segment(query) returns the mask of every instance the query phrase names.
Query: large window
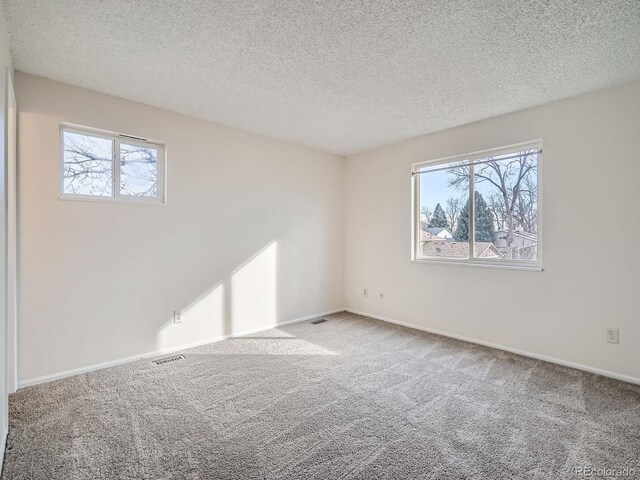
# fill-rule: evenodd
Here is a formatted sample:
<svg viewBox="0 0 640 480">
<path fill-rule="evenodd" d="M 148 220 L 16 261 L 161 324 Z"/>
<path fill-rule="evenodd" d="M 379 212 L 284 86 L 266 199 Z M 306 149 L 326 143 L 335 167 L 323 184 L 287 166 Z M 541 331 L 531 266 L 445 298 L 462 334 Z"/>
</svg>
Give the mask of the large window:
<svg viewBox="0 0 640 480">
<path fill-rule="evenodd" d="M 411 167 L 414 184 L 414 245 L 413 259 L 420 260 L 507 266 L 540 269 L 541 265 L 540 198 L 541 142 L 527 144 L 415 164 Z"/>
<path fill-rule="evenodd" d="M 117 199 L 141 202 L 160 203 L 164 202 L 164 147 L 159 144 L 128 136 L 72 127 L 62 126 L 61 131 L 61 166 L 60 193 L 62 198 L 84 199 Z"/>
</svg>

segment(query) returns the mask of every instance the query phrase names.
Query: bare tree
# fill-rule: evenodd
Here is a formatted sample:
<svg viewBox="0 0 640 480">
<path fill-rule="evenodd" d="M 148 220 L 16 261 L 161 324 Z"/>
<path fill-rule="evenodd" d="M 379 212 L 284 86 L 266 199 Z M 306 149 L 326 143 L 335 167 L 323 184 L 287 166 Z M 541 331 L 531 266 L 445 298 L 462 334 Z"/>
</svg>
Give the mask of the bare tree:
<svg viewBox="0 0 640 480">
<path fill-rule="evenodd" d="M 458 198 L 451 197 L 447 199 L 446 204 L 445 212 L 451 229 L 451 232 L 455 232 L 457 226 L 458 220 L 459 215 L 462 209 L 462 199 Z"/>
<path fill-rule="evenodd" d="M 421 211 L 420 219 L 421 227 L 422 230 L 426 229 L 430 222 L 433 215 L 433 211 L 427 206 L 422 206 Z"/>
<path fill-rule="evenodd" d="M 95 142 L 87 141 L 82 141 L 85 137 L 75 135 L 71 137 L 65 137 L 63 175 L 65 182 L 65 190 L 74 193 L 88 193 L 98 195 L 104 194 L 111 189 L 112 163 L 111 155 L 101 149 Z"/>
<path fill-rule="evenodd" d="M 504 199 L 500 193 L 496 192 L 492 192 L 488 197 L 488 206 L 491 213 L 494 218 L 494 221 L 498 230 L 502 230 L 505 229 L 506 217 L 506 212 L 505 208 Z"/>
<path fill-rule="evenodd" d="M 507 251 L 512 252 L 513 238 L 517 219 L 516 215 L 518 203 L 521 199 L 522 195 L 532 189 L 537 169 L 537 150 L 522 151 L 516 158 L 504 159 L 489 157 L 487 161 L 474 167 L 474 180 L 476 184 L 486 182 L 496 188 L 504 207 L 504 224 L 507 231 Z M 469 166 L 459 165 L 449 169 L 451 178 L 448 185 L 463 189 L 468 188 L 469 176 Z"/>
<path fill-rule="evenodd" d="M 516 202 L 516 208 L 514 214 L 516 221 L 525 231 L 535 233 L 537 232 L 537 186 L 534 180 L 530 175 L 524 179 L 520 194 Z"/>
<path fill-rule="evenodd" d="M 143 196 L 157 196 L 157 150 L 139 146 L 121 145 L 120 154 L 120 168 L 122 173 L 120 177 L 121 185 L 120 184 L 121 192 L 128 195 Z"/>
</svg>

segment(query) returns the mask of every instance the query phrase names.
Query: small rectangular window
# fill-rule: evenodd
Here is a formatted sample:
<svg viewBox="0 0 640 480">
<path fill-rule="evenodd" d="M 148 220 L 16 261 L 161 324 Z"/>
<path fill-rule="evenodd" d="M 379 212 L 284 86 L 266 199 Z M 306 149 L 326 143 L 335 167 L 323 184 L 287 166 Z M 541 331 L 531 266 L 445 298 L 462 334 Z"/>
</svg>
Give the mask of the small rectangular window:
<svg viewBox="0 0 640 480">
<path fill-rule="evenodd" d="M 428 260 L 534 268 L 541 269 L 540 227 L 541 207 L 540 196 L 541 142 L 522 145 L 415 164 L 412 167 L 414 186 L 414 260 Z"/>
<path fill-rule="evenodd" d="M 113 133 L 63 126 L 61 130 L 61 180 L 60 185 L 62 198 L 87 199 L 119 199 L 140 202 L 164 203 L 164 145 Z"/>
</svg>

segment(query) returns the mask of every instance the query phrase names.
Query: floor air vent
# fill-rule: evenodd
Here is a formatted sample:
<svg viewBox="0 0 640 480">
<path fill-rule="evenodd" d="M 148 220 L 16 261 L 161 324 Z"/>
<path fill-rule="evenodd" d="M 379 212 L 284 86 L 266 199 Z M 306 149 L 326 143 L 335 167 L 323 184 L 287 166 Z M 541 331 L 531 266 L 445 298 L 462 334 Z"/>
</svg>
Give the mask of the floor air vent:
<svg viewBox="0 0 640 480">
<path fill-rule="evenodd" d="M 311 324 L 317 325 L 315 324 L 318 324 L 325 323 L 327 320 L 323 318 L 312 321 Z"/>
<path fill-rule="evenodd" d="M 185 359 L 184 355 L 180 354 L 181 355 L 177 355 L 163 358 L 155 360 L 154 359 L 152 363 L 156 365 L 161 365 L 179 360 Z"/>
</svg>

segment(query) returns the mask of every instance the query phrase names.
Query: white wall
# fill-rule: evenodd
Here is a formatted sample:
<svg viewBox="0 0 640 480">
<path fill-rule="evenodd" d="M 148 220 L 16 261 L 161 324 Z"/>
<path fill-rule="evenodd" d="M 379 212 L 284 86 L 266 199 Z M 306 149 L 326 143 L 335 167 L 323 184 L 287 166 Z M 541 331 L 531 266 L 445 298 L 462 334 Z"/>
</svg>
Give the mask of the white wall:
<svg viewBox="0 0 640 480">
<path fill-rule="evenodd" d="M 311 149 L 259 136 L 136 103 L 16 72 L 16 93 L 19 110 L 19 195 L 21 280 L 19 350 L 19 377 L 22 383 L 35 378 L 260 327 L 343 307 L 343 192 L 344 158 Z M 61 121 L 166 141 L 168 160 L 168 205 L 156 206 L 58 200 L 58 129 Z M 185 308 L 183 324 L 172 325 L 173 309 Z"/>
<path fill-rule="evenodd" d="M 639 251 L 640 225 L 640 150 L 637 137 L 640 131 L 640 83 L 634 83 L 398 143 L 362 154 L 350 156 L 346 161 L 346 252 L 345 281 L 347 306 L 351 309 L 541 355 L 633 377 L 640 382 L 640 255 Z M 544 272 L 489 269 L 410 262 L 411 224 L 410 163 L 540 139 L 544 141 Z M 605 344 L 605 329 L 608 325 L 620 328 L 620 345 Z M 368 298 L 361 296 L 364 287 L 370 289 Z"/>
</svg>

